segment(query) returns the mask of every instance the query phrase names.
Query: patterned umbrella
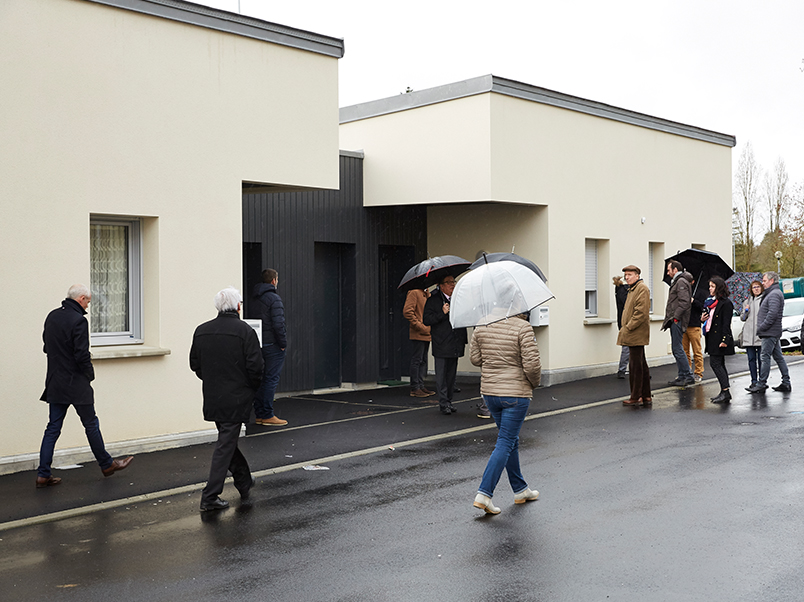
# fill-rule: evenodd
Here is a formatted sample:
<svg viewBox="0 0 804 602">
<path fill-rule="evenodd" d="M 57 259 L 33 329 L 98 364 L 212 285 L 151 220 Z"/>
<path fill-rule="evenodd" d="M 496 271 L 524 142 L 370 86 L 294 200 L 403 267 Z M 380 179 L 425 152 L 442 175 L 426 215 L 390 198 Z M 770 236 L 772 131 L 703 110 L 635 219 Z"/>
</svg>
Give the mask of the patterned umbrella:
<svg viewBox="0 0 804 602">
<path fill-rule="evenodd" d="M 735 308 L 739 309 L 743 303 L 750 295 L 750 288 L 751 282 L 755 280 L 762 282 L 762 274 L 758 272 L 736 272 L 726 280 L 726 284 L 729 290 L 729 296 Z"/>
</svg>

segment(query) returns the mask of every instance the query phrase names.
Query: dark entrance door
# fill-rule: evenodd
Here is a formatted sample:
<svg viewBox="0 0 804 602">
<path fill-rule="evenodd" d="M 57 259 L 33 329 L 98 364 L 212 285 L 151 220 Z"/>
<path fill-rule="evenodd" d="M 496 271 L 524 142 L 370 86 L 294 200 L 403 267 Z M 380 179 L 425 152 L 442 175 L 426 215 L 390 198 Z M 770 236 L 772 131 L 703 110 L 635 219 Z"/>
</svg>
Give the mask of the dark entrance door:
<svg viewBox="0 0 804 602">
<path fill-rule="evenodd" d="M 243 316 L 247 318 L 260 319 L 259 312 L 254 316 L 255 310 L 251 301 L 252 297 L 252 292 L 255 286 L 262 281 L 262 247 L 261 243 L 243 243 L 243 285 L 244 289 L 241 293 L 243 298 L 244 307 Z"/>
<path fill-rule="evenodd" d="M 415 264 L 415 250 L 414 246 L 379 245 L 379 327 L 380 361 L 379 372 L 381 380 L 399 380 L 401 376 L 409 374 L 410 345 L 409 340 L 409 325 L 402 313 L 406 294 L 396 288 L 407 270 Z"/>
<path fill-rule="evenodd" d="M 353 379 L 355 324 L 353 317 L 355 313 L 355 245 L 345 244 L 316 242 L 314 252 L 314 307 L 313 316 L 315 328 L 314 343 L 314 388 L 324 388 L 340 386 L 344 378 Z"/>
</svg>

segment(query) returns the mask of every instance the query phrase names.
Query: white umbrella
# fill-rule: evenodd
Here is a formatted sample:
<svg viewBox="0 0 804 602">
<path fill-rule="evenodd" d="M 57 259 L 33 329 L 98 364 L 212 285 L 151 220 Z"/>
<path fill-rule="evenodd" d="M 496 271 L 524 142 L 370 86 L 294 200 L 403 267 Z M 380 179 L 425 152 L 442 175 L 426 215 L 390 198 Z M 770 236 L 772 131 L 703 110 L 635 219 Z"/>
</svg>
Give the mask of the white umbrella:
<svg viewBox="0 0 804 602">
<path fill-rule="evenodd" d="M 498 261 L 481 266 L 469 272 L 458 280 L 450 304 L 450 322 L 453 328 L 486 325 L 529 311 L 555 297 L 545 283 L 530 269 L 518 263 L 510 261 Z"/>
</svg>

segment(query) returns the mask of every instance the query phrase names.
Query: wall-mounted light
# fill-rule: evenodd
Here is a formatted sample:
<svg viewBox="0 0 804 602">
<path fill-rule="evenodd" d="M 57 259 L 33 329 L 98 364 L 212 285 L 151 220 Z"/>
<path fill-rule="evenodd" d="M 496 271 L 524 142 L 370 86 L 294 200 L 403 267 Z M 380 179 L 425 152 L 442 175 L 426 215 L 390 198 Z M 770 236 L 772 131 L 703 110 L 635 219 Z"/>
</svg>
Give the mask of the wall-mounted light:
<svg viewBox="0 0 804 602">
<path fill-rule="evenodd" d="M 641 223 L 644 224 L 645 224 L 646 220 L 646 218 L 644 217 L 641 218 Z"/>
</svg>

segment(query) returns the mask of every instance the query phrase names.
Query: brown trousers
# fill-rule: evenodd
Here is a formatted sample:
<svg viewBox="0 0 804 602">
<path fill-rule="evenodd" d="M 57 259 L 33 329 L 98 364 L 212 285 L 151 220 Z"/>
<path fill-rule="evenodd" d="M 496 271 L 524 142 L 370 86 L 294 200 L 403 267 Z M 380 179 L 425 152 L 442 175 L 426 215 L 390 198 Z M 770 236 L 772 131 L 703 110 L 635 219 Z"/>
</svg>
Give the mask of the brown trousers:
<svg viewBox="0 0 804 602">
<path fill-rule="evenodd" d="M 641 398 L 643 399 L 651 399 L 651 393 L 649 368 L 646 360 L 644 346 L 629 346 L 629 374 L 631 393 L 630 400 L 635 401 Z"/>
<path fill-rule="evenodd" d="M 694 366 L 693 373 L 702 377 L 704 370 L 704 362 L 702 348 L 701 327 L 690 327 L 688 326 L 682 337 L 682 347 L 686 354 L 690 366 Z M 692 351 L 692 356 L 690 352 L 690 346 Z"/>
</svg>

